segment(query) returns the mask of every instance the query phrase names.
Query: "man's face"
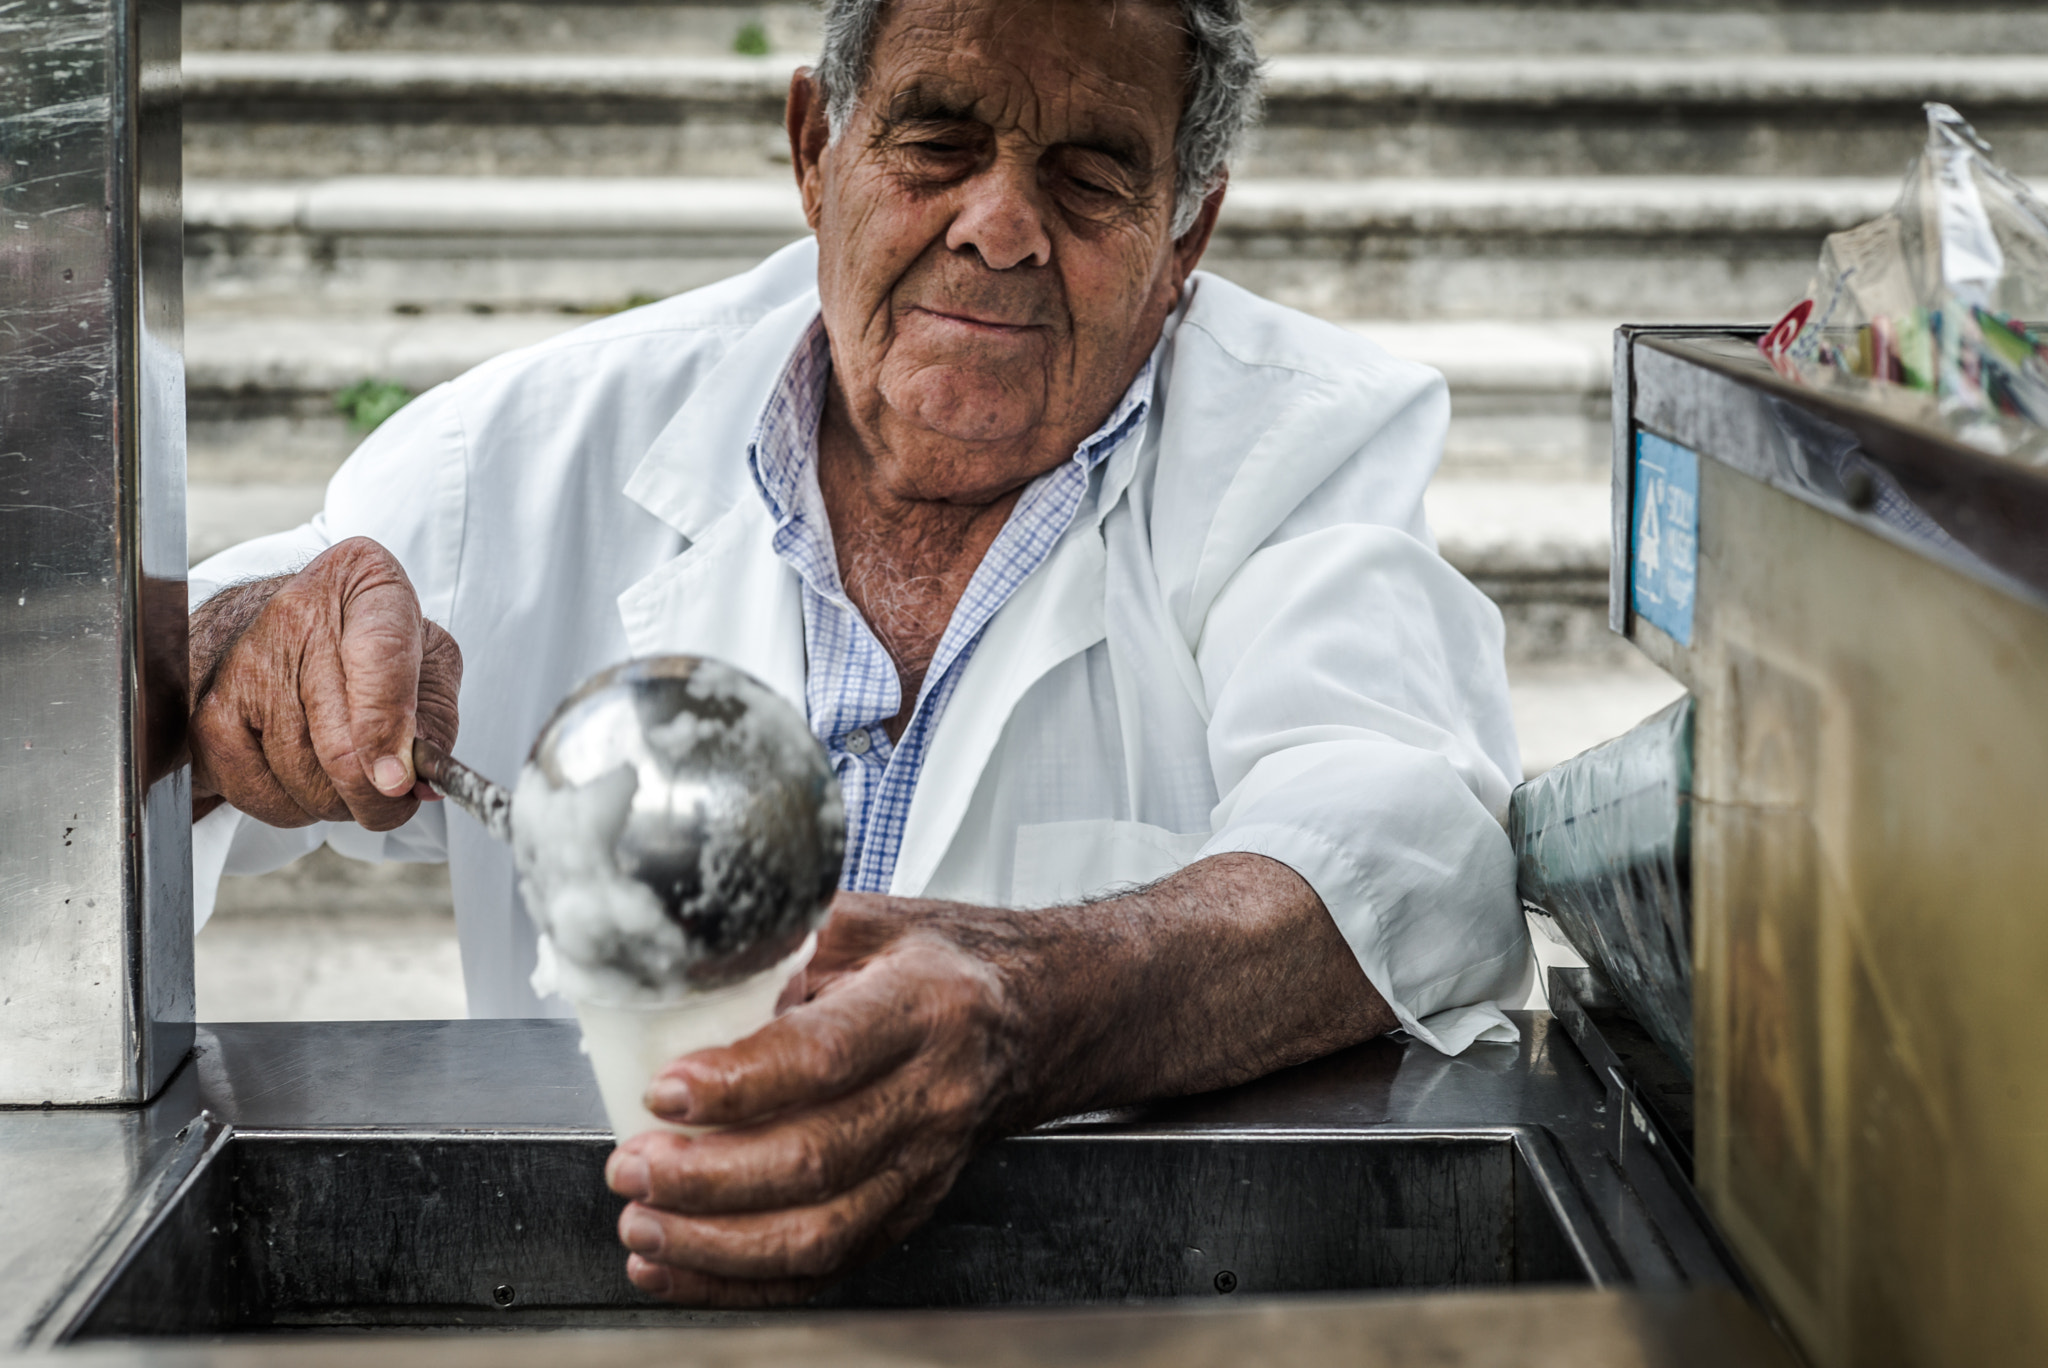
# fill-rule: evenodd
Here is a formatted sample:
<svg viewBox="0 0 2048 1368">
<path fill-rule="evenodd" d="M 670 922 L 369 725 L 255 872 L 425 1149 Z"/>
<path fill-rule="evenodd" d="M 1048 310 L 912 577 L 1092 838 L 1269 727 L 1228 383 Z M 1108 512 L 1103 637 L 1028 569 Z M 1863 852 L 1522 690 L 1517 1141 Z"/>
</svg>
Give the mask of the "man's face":
<svg viewBox="0 0 2048 1368">
<path fill-rule="evenodd" d="M 887 7 L 857 110 L 828 146 L 820 93 L 800 78 L 791 98 L 790 128 L 807 215 L 820 240 L 819 285 L 840 398 L 863 447 L 898 496 L 978 504 L 1057 466 L 1103 420 L 1145 359 L 1206 241 L 1216 204 L 1178 244 L 1169 236 L 1185 44 L 1174 5 L 1153 0 L 895 0 Z"/>
</svg>

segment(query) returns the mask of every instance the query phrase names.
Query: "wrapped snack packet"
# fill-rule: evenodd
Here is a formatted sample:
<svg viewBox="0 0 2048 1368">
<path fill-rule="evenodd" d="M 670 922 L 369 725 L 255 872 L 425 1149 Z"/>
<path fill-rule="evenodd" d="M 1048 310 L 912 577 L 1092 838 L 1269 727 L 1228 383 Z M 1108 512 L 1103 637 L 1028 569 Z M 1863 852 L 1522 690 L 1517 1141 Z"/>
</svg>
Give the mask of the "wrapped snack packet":
<svg viewBox="0 0 2048 1368">
<path fill-rule="evenodd" d="M 1758 345 L 1779 373 L 1805 384 L 1851 388 L 1988 451 L 2038 463 L 2048 462 L 2048 266 L 2048 210 L 2022 182 L 1995 163 L 1987 146 L 1952 107 L 1929 103 L 1927 145 L 1911 166 L 1897 203 L 1883 217 L 1827 238 L 1808 294 L 1779 320 Z"/>
</svg>

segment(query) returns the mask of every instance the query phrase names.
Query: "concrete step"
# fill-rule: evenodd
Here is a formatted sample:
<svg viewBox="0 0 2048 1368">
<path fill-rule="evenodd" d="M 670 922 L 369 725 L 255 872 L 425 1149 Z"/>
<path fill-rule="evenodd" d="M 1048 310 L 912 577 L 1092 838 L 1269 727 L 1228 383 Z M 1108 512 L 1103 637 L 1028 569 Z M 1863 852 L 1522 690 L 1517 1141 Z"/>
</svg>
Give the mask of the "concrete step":
<svg viewBox="0 0 2048 1368">
<path fill-rule="evenodd" d="M 362 380 L 392 381 L 417 394 L 494 356 L 526 346 L 589 320 L 579 315 L 549 312 L 536 314 L 484 315 L 469 314 L 356 316 L 192 314 L 186 324 L 188 472 L 197 484 L 247 490 L 191 515 L 194 558 L 239 540 L 240 500 L 261 500 L 258 488 L 320 487 L 361 438 L 336 407 L 337 393 Z"/>
<path fill-rule="evenodd" d="M 1205 265 L 1257 291 L 1324 317 L 1410 320 L 1579 317 L 1753 321 L 1774 317 L 1804 290 L 1823 235 L 1881 213 L 1898 193 L 1895 178 L 1504 178 L 1326 181 L 1240 180 L 1233 188 Z M 636 296 L 660 297 L 731 275 L 806 232 L 793 186 L 764 179 L 469 177 L 419 176 L 286 181 L 193 181 L 186 186 L 186 283 L 190 309 L 298 314 L 391 311 L 599 309 Z"/>
<path fill-rule="evenodd" d="M 2048 51 L 2048 12 L 2032 0 L 1959 0 L 1861 6 L 1820 0 L 1583 0 L 1579 3 L 1500 0 L 1282 0 L 1253 7 L 1267 54 L 1392 53 L 1631 53 L 1961 54 Z M 640 3 L 546 0 L 189 0 L 183 10 L 184 43 L 191 50 L 631 51 L 641 53 L 729 53 L 743 30 L 753 25 L 773 52 L 812 52 L 817 42 L 816 10 L 811 4 L 681 0 Z"/>
<path fill-rule="evenodd" d="M 818 10 L 811 2 L 733 3 L 728 0 L 423 0 L 186 0 L 182 12 L 182 40 L 187 51 L 286 51 L 599 52 L 714 55 L 733 53 L 744 30 L 764 40 L 772 52 L 811 52 L 818 44 Z"/>
<path fill-rule="evenodd" d="M 1504 608 L 1513 659 L 1595 662 L 1611 658 L 1619 646 L 1605 632 L 1611 322 L 1605 320 L 1434 322 L 1367 320 L 1348 325 L 1396 353 L 1443 370 L 1452 387 L 1453 416 L 1444 469 L 1429 497 L 1430 516 L 1445 553 Z M 417 393 L 502 352 L 543 339 L 584 320 L 559 313 L 491 315 L 239 316 L 199 313 L 187 322 L 190 456 L 189 547 L 194 562 L 241 540 L 298 524 L 319 508 L 326 480 L 359 439 L 336 410 L 335 393 L 363 379 L 389 380 Z"/>
<path fill-rule="evenodd" d="M 1611 466 L 1612 336 L 1619 321 L 1563 318 L 1538 322 L 1491 319 L 1447 321 L 1378 320 L 1348 321 L 1346 325 L 1398 355 L 1434 367 L 1445 375 L 1452 393 L 1452 420 L 1446 444 L 1444 475 L 1457 479 L 1484 478 L 1601 483 Z"/>
<path fill-rule="evenodd" d="M 1605 484 L 1447 479 L 1439 479 L 1428 496 L 1429 514 L 1443 554 L 1500 607 L 1506 625 L 1508 657 L 1512 663 L 1566 664 L 1583 669 L 1605 668 L 1628 653 L 1625 642 L 1607 632 L 1608 490 Z M 325 489 L 320 483 L 218 483 L 195 481 L 187 488 L 192 562 L 247 539 L 296 526 L 320 509 Z"/>
<path fill-rule="evenodd" d="M 1607 627 L 1610 529 L 1610 490 L 1607 481 L 1476 477 L 1453 469 L 1440 474 L 1426 494 L 1426 508 L 1442 554 L 1498 605 L 1505 621 L 1507 657 L 1513 664 L 1568 663 L 1581 668 L 1606 668 L 1631 652 Z"/>
<path fill-rule="evenodd" d="M 1349 325 L 1401 355 L 1442 369 L 1452 387 L 1453 416 L 1445 464 L 1427 499 L 1431 522 L 1445 554 L 1503 607 L 1513 660 L 1602 662 L 1622 649 L 1605 631 L 1608 542 L 1609 322 L 1569 320 L 1555 324 L 1358 322 Z M 320 508 L 326 480 L 359 439 L 334 408 L 335 392 L 363 379 L 391 380 L 419 392 L 501 352 L 538 340 L 581 320 L 558 314 L 320 319 L 194 317 L 187 334 L 190 431 L 189 551 L 194 562 L 247 538 L 294 526 Z"/>
<path fill-rule="evenodd" d="M 1267 115 L 1237 163 L 1243 177 L 1696 175 L 1893 175 L 1920 142 L 1923 101 L 1937 98 L 1965 110 L 2010 166 L 2048 167 L 2048 59 L 2026 56 L 1659 56 L 1431 57 L 1277 55 L 1267 66 Z M 185 157 L 188 176 L 258 178 L 293 174 L 312 164 L 331 174 L 572 174 L 616 176 L 788 176 L 782 105 L 797 59 L 632 52 L 606 54 L 389 52 L 195 51 L 185 54 Z"/>
<path fill-rule="evenodd" d="M 1627 647 L 1599 666 L 1567 662 L 1536 662 L 1510 666 L 1511 698 L 1525 774 L 1531 777 L 1602 742 L 1621 735 L 1686 692 L 1678 682 Z"/>
<path fill-rule="evenodd" d="M 1909 0 L 1900 4 L 1829 0 L 1479 0 L 1283 0 L 1258 6 L 1262 50 L 1270 54 L 1354 52 L 1510 53 L 1532 55 L 1583 53 L 1876 53 L 1925 54 L 2048 51 L 2048 13 L 2034 0 Z"/>
<path fill-rule="evenodd" d="M 448 1019 L 467 1015 L 449 881 L 445 865 L 366 865 L 323 849 L 271 875 L 223 878 L 216 910 L 195 941 L 197 1016 L 200 1021 Z"/>
<path fill-rule="evenodd" d="M 1607 631 L 1608 491 L 1605 484 L 1484 480 L 1440 479 L 1428 496 L 1429 514 L 1443 553 L 1502 609 L 1508 658 L 1515 664 L 1567 664 L 1580 669 L 1603 669 L 1628 654 L 1627 644 Z M 299 525 L 321 507 L 325 486 L 311 482 L 219 483 L 194 480 L 188 488 L 189 546 L 193 562 L 247 539 Z"/>
<path fill-rule="evenodd" d="M 580 316 L 552 312 L 480 315 L 466 313 L 332 317 L 246 316 L 197 313 L 186 324 L 189 472 L 201 484 L 245 489 L 211 506 L 203 528 L 194 512 L 193 553 L 200 556 L 240 538 L 233 531 L 270 496 L 257 490 L 323 483 L 360 438 L 335 407 L 336 394 L 363 379 L 393 381 L 416 393 L 456 376 L 491 357 L 538 341 L 586 321 Z M 1612 321 L 1565 319 L 1541 324 L 1498 320 L 1455 322 L 1355 321 L 1346 325 L 1401 356 L 1433 366 L 1447 376 L 1454 396 L 1445 470 L 1453 476 L 1596 482 L 1605 478 L 1609 458 Z"/>
</svg>

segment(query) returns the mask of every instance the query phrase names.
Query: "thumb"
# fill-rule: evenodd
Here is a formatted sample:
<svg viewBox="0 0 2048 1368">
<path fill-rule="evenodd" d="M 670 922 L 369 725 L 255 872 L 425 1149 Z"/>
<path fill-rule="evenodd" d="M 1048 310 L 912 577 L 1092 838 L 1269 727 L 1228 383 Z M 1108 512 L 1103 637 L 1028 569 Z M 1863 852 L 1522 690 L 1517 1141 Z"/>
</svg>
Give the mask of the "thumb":
<svg viewBox="0 0 2048 1368">
<path fill-rule="evenodd" d="M 386 553 L 368 559 L 344 596 L 339 649 L 351 746 L 372 786 L 388 797 L 402 797 L 411 791 L 416 781 L 412 757 L 422 652 L 422 618 L 415 593 L 396 561 Z"/>
</svg>

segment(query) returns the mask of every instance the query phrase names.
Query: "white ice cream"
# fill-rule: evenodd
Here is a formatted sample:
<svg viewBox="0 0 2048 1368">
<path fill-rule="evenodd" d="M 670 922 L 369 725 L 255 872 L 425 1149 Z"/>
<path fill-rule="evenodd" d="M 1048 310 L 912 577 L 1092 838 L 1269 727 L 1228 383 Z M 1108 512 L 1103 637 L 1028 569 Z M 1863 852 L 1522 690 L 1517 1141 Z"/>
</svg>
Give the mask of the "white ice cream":
<svg viewBox="0 0 2048 1368">
<path fill-rule="evenodd" d="M 558 994 L 572 1001 L 623 1004 L 676 1001 L 697 991 L 685 975 L 706 948 L 693 942 L 683 925 L 704 910 L 721 909 L 742 924 L 780 921 L 788 909 L 761 903 L 779 887 L 742 876 L 745 870 L 777 867 L 761 828 L 716 821 L 705 824 L 698 858 L 698 894 L 670 914 L 654 891 L 621 870 L 614 854 L 635 800 L 639 772 L 624 760 L 618 767 L 587 782 L 557 788 L 535 763 L 524 767 L 513 800 L 513 844 L 523 898 L 542 936 L 533 985 L 541 995 Z M 790 793 L 788 778 L 824 763 L 809 730 L 786 716 L 790 706 L 757 681 L 717 662 L 703 662 L 688 679 L 687 692 L 708 702 L 739 704 L 730 722 L 685 711 L 645 732 L 646 747 L 678 769 L 709 764 L 752 793 Z M 822 802 L 790 826 L 837 830 L 844 825 L 838 785 L 826 783 Z M 837 854 L 832 853 L 827 878 L 837 873 Z"/>
<path fill-rule="evenodd" d="M 625 1005 L 675 1001 L 693 992 L 683 974 L 692 952 L 682 928 L 667 916 L 653 890 L 621 873 L 612 855 L 638 782 L 634 771 L 625 765 L 579 788 L 554 788 L 535 764 L 526 765 L 514 796 L 514 845 L 524 902 L 540 929 L 539 956 L 531 984 L 539 995 L 559 994 L 573 1002 L 597 1001 Z"/>
<path fill-rule="evenodd" d="M 613 1127 L 621 1139 L 661 1124 L 641 1107 L 642 1094 L 658 1070 L 683 1053 L 736 1042 L 770 1022 L 782 988 L 809 958 L 815 934 L 783 962 L 740 982 L 708 987 L 690 980 L 692 967 L 710 956 L 744 950 L 757 927 L 783 945 L 815 915 L 837 869 L 842 812 L 838 788 L 800 716 L 758 681 L 715 662 L 701 662 L 688 678 L 685 692 L 709 705 L 641 731 L 629 712 L 595 714 L 600 756 L 622 756 L 616 768 L 559 787 L 536 763 L 525 766 L 512 801 L 513 844 L 523 899 L 540 932 L 533 986 L 541 996 L 558 995 L 574 1004 Z M 741 796 L 731 803 L 700 799 L 694 874 L 676 907 L 621 867 L 617 853 L 644 778 L 659 814 L 673 776 Z M 787 843 L 814 825 L 831 836 L 812 853 Z M 692 927 L 723 946 L 701 945 L 685 926 Z"/>
</svg>

